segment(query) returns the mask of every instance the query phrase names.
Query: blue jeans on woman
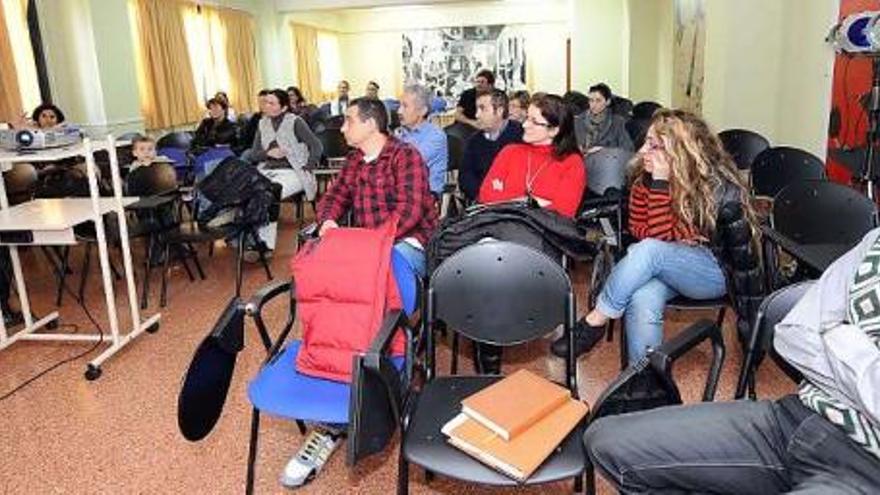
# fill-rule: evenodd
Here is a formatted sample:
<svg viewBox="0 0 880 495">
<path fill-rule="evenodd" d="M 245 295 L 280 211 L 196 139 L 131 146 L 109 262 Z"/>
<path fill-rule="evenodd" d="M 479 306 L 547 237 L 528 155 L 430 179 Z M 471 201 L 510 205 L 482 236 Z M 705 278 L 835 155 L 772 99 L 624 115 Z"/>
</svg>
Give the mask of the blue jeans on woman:
<svg viewBox="0 0 880 495">
<path fill-rule="evenodd" d="M 698 300 L 719 298 L 726 293 L 726 283 L 723 271 L 710 249 L 706 246 L 662 241 L 648 238 L 630 246 L 625 257 L 613 268 L 597 300 L 597 307 L 602 314 L 615 319 L 624 316 L 629 364 L 633 364 L 643 357 L 649 348 L 656 348 L 663 340 L 663 319 L 666 302 L 679 294 L 689 298 Z"/>
</svg>

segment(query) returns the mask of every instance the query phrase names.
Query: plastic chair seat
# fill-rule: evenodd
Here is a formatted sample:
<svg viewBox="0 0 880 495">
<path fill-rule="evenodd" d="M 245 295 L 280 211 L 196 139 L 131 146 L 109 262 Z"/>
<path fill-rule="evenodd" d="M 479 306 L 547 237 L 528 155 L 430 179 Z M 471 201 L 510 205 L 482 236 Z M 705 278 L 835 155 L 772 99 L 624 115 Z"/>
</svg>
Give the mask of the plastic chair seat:
<svg viewBox="0 0 880 495">
<path fill-rule="evenodd" d="M 261 370 L 254 380 L 248 385 L 248 396 L 251 403 L 262 412 L 289 419 L 296 419 L 306 421 L 318 421 L 327 423 L 346 424 L 349 420 L 350 384 L 312 377 L 298 372 L 295 363 L 302 341 L 298 340 L 293 342 Z M 391 360 L 399 370 L 403 368 L 404 357 L 395 357 Z"/>
<path fill-rule="evenodd" d="M 671 308 L 684 309 L 720 309 L 729 305 L 729 299 L 725 296 L 720 298 L 700 300 L 689 298 L 679 295 L 668 301 L 667 306 Z"/>
<path fill-rule="evenodd" d="M 402 445 L 402 453 L 409 462 L 419 465 L 431 472 L 474 483 L 491 485 L 518 486 L 519 482 L 492 469 L 448 443 L 446 436 L 440 431 L 443 425 L 460 413 L 461 400 L 504 377 L 498 376 L 448 376 L 436 378 L 426 384 L 417 398 Z M 584 430 L 583 421 L 566 438 L 554 452 L 524 484 L 539 484 L 578 476 L 584 471 L 585 461 L 583 450 L 580 440 Z"/>
</svg>

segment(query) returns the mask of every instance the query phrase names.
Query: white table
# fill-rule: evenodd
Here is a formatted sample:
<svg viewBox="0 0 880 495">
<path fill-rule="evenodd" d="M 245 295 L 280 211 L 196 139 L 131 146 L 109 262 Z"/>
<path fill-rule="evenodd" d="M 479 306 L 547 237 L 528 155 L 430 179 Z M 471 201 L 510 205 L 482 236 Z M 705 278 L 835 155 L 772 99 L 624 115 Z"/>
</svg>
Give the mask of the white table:
<svg viewBox="0 0 880 495">
<path fill-rule="evenodd" d="M 114 150 L 125 143 L 118 143 L 109 135 L 107 140 L 91 142 L 88 138 L 80 145 L 22 153 L 0 150 L 0 171 L 8 171 L 18 162 L 46 162 L 81 156 L 85 157 L 91 198 L 37 199 L 9 208 L 4 181 L 0 181 L 0 244 L 8 245 L 25 325 L 23 329 L 12 335 L 8 333 L 2 318 L 0 318 L 0 351 L 19 341 L 107 342 L 110 347 L 87 364 L 86 379 L 93 380 L 101 375 L 101 364 L 142 333 L 157 330 L 160 313 L 141 321 L 131 259 L 124 206 L 135 202 L 137 198 L 123 198 L 118 160 L 115 152 L 108 152 L 114 198 L 100 198 L 93 152 L 99 150 Z M 88 220 L 94 220 L 110 333 L 80 334 L 36 333 L 40 329 L 55 322 L 59 313 L 54 312 L 34 322 L 17 249 L 17 245 L 72 244 L 76 242 L 73 233 L 73 226 Z M 120 332 L 113 284 L 110 269 L 103 215 L 110 212 L 117 212 L 132 326 L 125 335 Z"/>
</svg>

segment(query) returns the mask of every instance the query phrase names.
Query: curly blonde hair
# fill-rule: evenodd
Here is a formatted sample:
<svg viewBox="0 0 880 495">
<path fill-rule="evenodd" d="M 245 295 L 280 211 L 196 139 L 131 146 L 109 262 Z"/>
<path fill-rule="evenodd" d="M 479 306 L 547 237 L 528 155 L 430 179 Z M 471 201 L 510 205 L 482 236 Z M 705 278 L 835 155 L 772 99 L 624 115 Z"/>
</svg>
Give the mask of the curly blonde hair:
<svg viewBox="0 0 880 495">
<path fill-rule="evenodd" d="M 684 225 L 693 227 L 706 240 L 712 239 L 715 232 L 719 206 L 716 193 L 726 182 L 734 185 L 738 190 L 744 217 L 749 224 L 754 248 L 758 246 L 759 232 L 757 218 L 748 189 L 732 158 L 724 149 L 720 140 L 704 120 L 692 113 L 681 110 L 660 109 L 654 115 L 649 129 L 663 142 L 670 166 L 670 175 L 669 179 L 673 213 L 678 221 Z M 641 181 L 645 171 L 645 166 L 641 152 L 636 155 L 634 167 L 634 181 Z"/>
</svg>

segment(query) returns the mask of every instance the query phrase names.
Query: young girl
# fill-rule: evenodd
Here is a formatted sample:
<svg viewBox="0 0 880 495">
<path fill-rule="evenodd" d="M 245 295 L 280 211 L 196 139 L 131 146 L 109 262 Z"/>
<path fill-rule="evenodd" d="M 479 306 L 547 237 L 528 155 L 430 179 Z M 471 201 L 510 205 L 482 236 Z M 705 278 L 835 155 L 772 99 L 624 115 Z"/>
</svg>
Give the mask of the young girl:
<svg viewBox="0 0 880 495">
<path fill-rule="evenodd" d="M 748 191 L 737 172 L 736 166 L 706 123 L 694 114 L 677 110 L 660 110 L 654 117 L 644 145 L 637 155 L 630 196 L 629 232 L 640 241 L 630 246 L 625 257 L 615 266 L 597 299 L 597 304 L 576 327 L 576 355 L 589 351 L 601 337 L 608 319 L 625 317 L 629 363 L 634 363 L 662 342 L 664 308 L 667 301 L 678 295 L 700 300 L 718 298 L 727 293 L 728 285 L 733 289 L 739 322 L 747 328 L 763 294 L 757 243 L 758 230 Z M 553 344 L 552 353 L 563 357 L 567 351 L 567 342 L 561 339 Z"/>
</svg>

